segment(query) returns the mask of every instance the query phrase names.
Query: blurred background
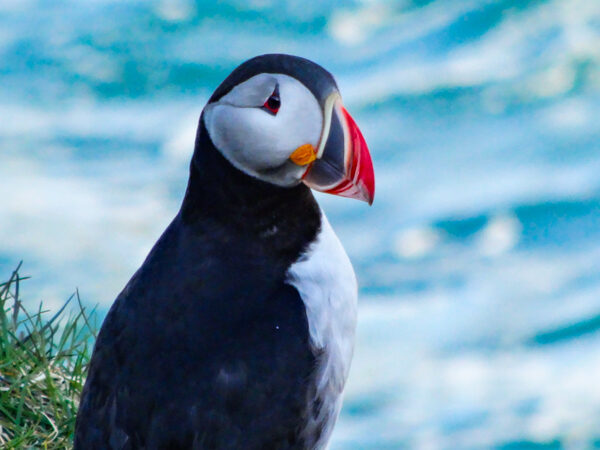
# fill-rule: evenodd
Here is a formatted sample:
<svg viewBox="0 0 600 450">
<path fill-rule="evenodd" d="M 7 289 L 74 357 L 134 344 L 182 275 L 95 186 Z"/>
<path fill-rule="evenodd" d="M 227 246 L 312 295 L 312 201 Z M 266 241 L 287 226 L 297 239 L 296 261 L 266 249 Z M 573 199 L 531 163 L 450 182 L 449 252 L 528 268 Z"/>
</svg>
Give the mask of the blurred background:
<svg viewBox="0 0 600 450">
<path fill-rule="evenodd" d="M 377 191 L 374 206 L 321 194 L 319 199 L 355 265 L 361 291 L 357 347 L 344 408 L 333 438 L 332 449 L 473 448 L 600 448 L 600 2 L 588 0 L 520 1 L 306 1 L 236 0 L 213 2 L 170 0 L 150 2 L 1 0 L 0 7 L 0 271 L 6 279 L 19 260 L 24 259 L 23 273 L 34 277 L 23 286 L 28 303 L 57 309 L 78 286 L 85 302 L 105 312 L 178 209 L 184 191 L 198 115 L 211 92 L 235 66 L 257 53 L 284 52 L 308 57 L 335 73 L 347 106 L 362 129 L 375 160 Z"/>
</svg>

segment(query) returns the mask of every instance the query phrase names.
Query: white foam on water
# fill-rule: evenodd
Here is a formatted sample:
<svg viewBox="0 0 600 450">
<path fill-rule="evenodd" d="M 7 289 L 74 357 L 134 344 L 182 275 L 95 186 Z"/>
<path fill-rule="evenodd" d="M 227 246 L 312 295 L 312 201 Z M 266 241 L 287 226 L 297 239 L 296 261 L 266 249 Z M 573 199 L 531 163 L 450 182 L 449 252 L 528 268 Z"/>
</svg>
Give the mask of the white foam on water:
<svg viewBox="0 0 600 450">
<path fill-rule="evenodd" d="M 482 231 L 478 234 L 477 245 L 482 253 L 488 256 L 497 256 L 511 250 L 519 242 L 519 235 L 522 227 L 517 218 L 512 215 L 499 215 L 492 218 Z"/>
<path fill-rule="evenodd" d="M 395 95 L 425 93 L 441 88 L 484 86 L 488 84 L 509 81 L 515 82 L 524 77 L 535 77 L 554 66 L 554 71 L 544 84 L 539 84 L 540 96 L 547 96 L 553 89 L 558 95 L 568 87 L 570 67 L 583 57 L 599 64 L 600 33 L 593 22 L 600 16 L 600 4 L 580 0 L 567 4 L 557 0 L 528 8 L 522 13 L 507 14 L 499 24 L 477 39 L 440 53 L 425 56 L 408 52 L 393 58 L 382 59 L 375 67 L 370 65 L 341 79 L 347 101 L 360 103 L 384 100 Z M 405 32 L 399 40 L 405 45 L 456 21 L 464 14 L 474 9 L 474 4 L 463 2 L 438 2 L 428 7 L 417 10 L 406 26 L 409 30 L 417 25 L 423 28 L 421 33 Z M 404 24 L 392 22 L 389 17 L 382 25 L 381 33 L 396 37 Z M 540 35 L 548 34 L 558 29 L 558 36 L 550 39 L 543 52 L 534 51 Z M 364 19 L 359 8 L 351 17 L 349 24 L 368 22 L 368 13 Z M 356 36 L 351 33 L 351 26 L 347 24 L 344 33 L 354 39 L 361 35 L 360 26 Z M 431 9 L 435 19 L 432 23 L 428 18 Z M 379 3 L 369 4 L 369 8 L 377 8 Z M 433 26 L 421 25 L 422 21 L 426 24 L 431 22 Z"/>
<path fill-rule="evenodd" d="M 434 229 L 430 227 L 417 227 L 403 230 L 397 233 L 394 240 L 394 247 L 395 251 L 400 257 L 409 259 L 422 257 L 432 252 L 440 239 L 439 233 Z"/>
</svg>

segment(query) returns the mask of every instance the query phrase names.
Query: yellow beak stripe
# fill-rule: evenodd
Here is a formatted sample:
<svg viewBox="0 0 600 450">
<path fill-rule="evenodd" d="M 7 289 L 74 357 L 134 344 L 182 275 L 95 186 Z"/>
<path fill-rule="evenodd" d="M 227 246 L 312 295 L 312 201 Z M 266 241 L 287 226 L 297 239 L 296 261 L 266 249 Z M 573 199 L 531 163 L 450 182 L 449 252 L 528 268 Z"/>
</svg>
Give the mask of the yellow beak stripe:
<svg viewBox="0 0 600 450">
<path fill-rule="evenodd" d="M 294 163 L 300 166 L 306 165 L 316 160 L 316 151 L 312 145 L 308 143 L 303 145 L 299 147 L 290 155 L 289 159 Z"/>
</svg>

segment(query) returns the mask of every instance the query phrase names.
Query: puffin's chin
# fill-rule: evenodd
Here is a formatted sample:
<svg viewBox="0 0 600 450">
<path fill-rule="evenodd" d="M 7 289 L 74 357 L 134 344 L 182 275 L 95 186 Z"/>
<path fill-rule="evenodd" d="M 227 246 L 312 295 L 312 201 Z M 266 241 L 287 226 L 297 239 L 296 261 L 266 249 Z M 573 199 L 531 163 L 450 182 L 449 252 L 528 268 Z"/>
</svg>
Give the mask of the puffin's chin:
<svg viewBox="0 0 600 450">
<path fill-rule="evenodd" d="M 233 167 L 251 178 L 282 188 L 292 188 L 302 183 L 302 178 L 306 170 L 306 167 L 300 167 L 288 160 L 277 166 L 273 167 L 252 167 L 252 165 L 238 161 L 221 151 L 215 145 L 215 148 L 225 159 Z"/>
<path fill-rule="evenodd" d="M 278 167 L 253 171 L 246 171 L 246 173 L 268 183 L 285 188 L 291 188 L 299 185 L 302 181 L 302 177 L 306 169 L 304 167 L 300 167 L 288 160 Z"/>
</svg>

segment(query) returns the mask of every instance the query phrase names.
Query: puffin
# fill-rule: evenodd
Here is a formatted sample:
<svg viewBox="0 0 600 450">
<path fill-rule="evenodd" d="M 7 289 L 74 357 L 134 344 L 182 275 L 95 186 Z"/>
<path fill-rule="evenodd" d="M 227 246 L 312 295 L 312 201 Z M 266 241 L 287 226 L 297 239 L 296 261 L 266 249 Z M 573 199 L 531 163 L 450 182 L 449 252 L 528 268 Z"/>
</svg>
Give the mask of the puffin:
<svg viewBox="0 0 600 450">
<path fill-rule="evenodd" d="M 241 63 L 215 90 L 200 115 L 190 167 L 188 185 L 179 211 L 112 305 L 97 336 L 81 396 L 74 434 L 74 450 L 243 449 L 325 449 L 342 406 L 343 392 L 352 360 L 357 314 L 357 280 L 347 254 L 314 197 L 314 190 L 373 203 L 375 185 L 373 163 L 363 135 L 343 104 L 334 77 L 320 65 L 300 57 L 282 54 L 265 54 Z"/>
</svg>

